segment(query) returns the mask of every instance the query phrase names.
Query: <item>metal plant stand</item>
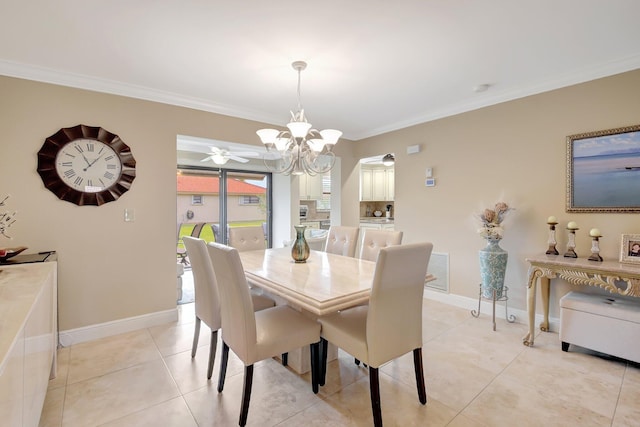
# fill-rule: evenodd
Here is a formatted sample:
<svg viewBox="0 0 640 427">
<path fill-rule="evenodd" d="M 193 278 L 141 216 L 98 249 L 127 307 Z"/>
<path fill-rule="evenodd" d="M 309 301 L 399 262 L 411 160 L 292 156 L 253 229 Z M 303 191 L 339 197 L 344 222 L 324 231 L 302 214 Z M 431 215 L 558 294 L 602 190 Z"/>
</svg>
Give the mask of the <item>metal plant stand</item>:
<svg viewBox="0 0 640 427">
<path fill-rule="evenodd" d="M 514 323 L 517 318 L 513 315 L 508 315 L 508 287 L 503 285 L 502 295 L 496 299 L 496 290 L 494 287 L 492 294 L 492 313 L 493 331 L 496 331 L 495 308 L 497 301 L 505 301 L 505 316 L 506 320 L 510 323 Z M 478 307 L 477 311 L 473 309 L 471 312 L 472 316 L 478 318 L 480 314 L 480 310 L 482 297 L 482 284 L 480 284 Z"/>
</svg>

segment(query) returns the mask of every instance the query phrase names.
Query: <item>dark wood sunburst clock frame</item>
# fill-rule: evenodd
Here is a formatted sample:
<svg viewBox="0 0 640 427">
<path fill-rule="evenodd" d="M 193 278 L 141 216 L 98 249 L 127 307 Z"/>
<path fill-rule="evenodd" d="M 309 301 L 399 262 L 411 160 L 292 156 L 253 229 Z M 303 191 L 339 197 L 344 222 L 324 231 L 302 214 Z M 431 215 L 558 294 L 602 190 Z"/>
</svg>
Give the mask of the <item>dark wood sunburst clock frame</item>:
<svg viewBox="0 0 640 427">
<path fill-rule="evenodd" d="M 116 135 L 102 128 L 83 125 L 78 125 L 70 128 L 62 128 L 57 132 L 46 139 L 38 154 L 38 163 L 37 170 L 45 186 L 60 199 L 73 203 L 80 206 L 87 205 L 99 206 L 116 200 L 131 187 L 136 175 L 136 162 L 129 147 Z M 80 191 L 71 187 L 64 182 L 60 176 L 56 164 L 56 159 L 59 152 L 68 144 L 77 140 L 95 140 L 110 147 L 116 154 L 121 166 L 119 175 L 112 184 L 101 191 Z"/>
</svg>

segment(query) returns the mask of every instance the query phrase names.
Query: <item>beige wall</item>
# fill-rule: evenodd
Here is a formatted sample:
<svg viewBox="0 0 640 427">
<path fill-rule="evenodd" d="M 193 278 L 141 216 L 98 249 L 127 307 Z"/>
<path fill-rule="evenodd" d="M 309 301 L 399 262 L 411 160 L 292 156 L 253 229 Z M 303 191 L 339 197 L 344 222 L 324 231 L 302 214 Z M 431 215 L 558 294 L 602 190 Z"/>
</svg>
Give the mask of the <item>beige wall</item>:
<svg viewBox="0 0 640 427">
<path fill-rule="evenodd" d="M 0 244 L 10 246 L 26 245 L 31 252 L 53 249 L 59 252 L 59 308 L 60 330 L 67 330 L 175 308 L 176 302 L 175 246 L 176 238 L 176 135 L 181 134 L 245 143 L 259 143 L 254 131 L 262 125 L 243 120 L 156 103 L 0 76 L 0 126 L 1 134 L 0 177 L 0 194 L 11 193 L 10 208 L 18 210 L 18 222 L 10 229 L 15 240 Z M 89 206 L 80 207 L 57 199 L 52 193 L 45 189 L 37 172 L 37 154 L 45 139 L 62 127 L 70 127 L 79 124 L 99 126 L 119 135 L 130 147 L 137 161 L 137 176 L 131 189 L 116 201 L 99 207 Z M 135 222 L 123 222 L 124 208 L 135 209 Z"/>
<path fill-rule="evenodd" d="M 581 228 L 577 235 L 577 252 L 581 258 L 590 256 L 589 229 L 596 227 L 602 230 L 601 255 L 609 260 L 617 260 L 621 233 L 640 233 L 639 214 L 569 213 L 565 212 L 566 158 L 566 136 L 579 133 L 640 124 L 640 70 L 534 96 L 415 126 L 357 142 L 357 155 L 363 157 L 394 151 L 396 155 L 395 219 L 396 229 L 405 230 L 404 242 L 427 240 L 434 242 L 434 251 L 450 253 L 450 289 L 452 293 L 477 298 L 479 278 L 478 251 L 485 243 L 476 233 L 477 224 L 473 219 L 474 214 L 503 200 L 516 208 L 505 221 L 506 231 L 501 246 L 510 252 L 506 280 L 509 287 L 510 306 L 525 310 L 526 302 L 527 255 L 544 253 L 547 247 L 548 230 L 545 223 L 548 216 L 555 215 L 564 227 L 569 220 L 575 220 Z M 424 187 L 425 169 L 432 166 L 437 184 L 434 188 Z M 552 290 L 552 314 L 556 299 L 568 290 L 567 284 Z M 567 241 L 565 229 L 558 233 L 558 248 L 563 254 Z M 406 155 L 406 146 L 421 144 L 420 154 Z"/>
<path fill-rule="evenodd" d="M 181 134 L 256 145 L 255 129 L 262 127 L 258 123 L 167 105 L 0 76 L 0 129 L 2 134 L 0 164 L 0 194 L 11 193 L 10 208 L 18 210 L 18 222 L 10 229 L 15 238 L 8 246 L 27 245 L 32 252 L 53 249 L 59 252 L 60 329 L 66 330 L 175 308 L 176 135 Z M 588 229 L 598 227 L 603 232 L 602 253 L 605 258 L 616 260 L 620 233 L 640 232 L 637 214 L 565 214 L 565 137 L 570 134 L 635 124 L 640 121 L 640 70 L 443 119 L 354 143 L 345 140 L 336 147 L 341 167 L 341 222 L 345 225 L 357 225 L 359 216 L 359 195 L 358 158 L 394 151 L 396 155 L 396 228 L 405 231 L 405 241 L 431 240 L 436 251 L 451 253 L 451 293 L 476 298 L 479 279 L 477 253 L 484 243 L 476 234 L 473 214 L 501 199 L 509 202 L 517 209 L 507 220 L 503 245 L 510 255 L 507 278 L 514 307 L 525 309 L 526 255 L 546 250 L 546 217 L 556 215 L 563 224 L 570 219 L 578 222 L 582 229 L 577 239 L 577 252 L 582 256 L 589 255 Z M 36 154 L 46 137 L 63 128 L 83 123 L 104 128 L 119 135 L 130 146 L 137 161 L 137 177 L 131 189 L 115 202 L 99 207 L 80 207 L 61 201 L 45 189 L 36 171 Z M 424 188 L 424 168 L 432 165 L 437 182 L 436 188 Z M 135 209 L 136 222 L 123 222 L 124 208 Z M 408 157 L 405 146 L 421 144 L 422 152 Z M 566 237 L 560 232 L 559 249 L 566 243 Z"/>
</svg>

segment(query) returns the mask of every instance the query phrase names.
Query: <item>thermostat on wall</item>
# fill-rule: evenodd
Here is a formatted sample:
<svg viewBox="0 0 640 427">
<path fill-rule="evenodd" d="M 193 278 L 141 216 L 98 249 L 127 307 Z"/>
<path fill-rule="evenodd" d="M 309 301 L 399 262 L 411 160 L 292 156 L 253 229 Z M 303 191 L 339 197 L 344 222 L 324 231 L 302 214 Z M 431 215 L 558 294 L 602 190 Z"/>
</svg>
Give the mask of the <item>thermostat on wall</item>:
<svg viewBox="0 0 640 427">
<path fill-rule="evenodd" d="M 436 185 L 435 182 L 435 178 L 429 178 L 425 180 L 425 186 L 428 187 L 434 187 Z"/>
</svg>

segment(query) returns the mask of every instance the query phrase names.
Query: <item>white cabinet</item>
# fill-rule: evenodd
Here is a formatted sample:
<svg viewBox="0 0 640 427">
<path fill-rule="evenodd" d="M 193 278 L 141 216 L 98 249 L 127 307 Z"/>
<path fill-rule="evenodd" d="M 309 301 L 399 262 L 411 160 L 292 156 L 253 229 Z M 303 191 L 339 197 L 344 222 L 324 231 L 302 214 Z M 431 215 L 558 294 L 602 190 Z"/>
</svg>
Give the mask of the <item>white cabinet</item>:
<svg viewBox="0 0 640 427">
<path fill-rule="evenodd" d="M 0 278 L 0 311 L 3 315 L 2 336 L 0 340 L 0 420 L 1 425 L 38 427 L 39 422 L 50 376 L 55 373 L 55 354 L 57 343 L 57 300 L 57 262 L 44 262 L 38 263 L 3 266 Z"/>
<path fill-rule="evenodd" d="M 394 168 L 380 167 L 373 167 L 361 166 L 360 179 L 360 201 L 394 201 Z"/>
<path fill-rule="evenodd" d="M 360 201 L 370 201 L 374 200 L 373 195 L 373 171 L 370 169 L 363 169 L 362 167 L 360 175 Z"/>
<path fill-rule="evenodd" d="M 360 225 L 360 234 L 362 235 L 364 229 L 386 230 L 394 231 L 394 224 L 392 223 L 376 223 L 362 222 L 358 225 Z"/>
<path fill-rule="evenodd" d="M 394 168 L 389 168 L 385 170 L 386 185 L 387 195 L 387 201 L 392 201 L 394 200 L 395 192 L 394 188 L 395 184 L 395 173 Z"/>
<path fill-rule="evenodd" d="M 305 174 L 299 176 L 299 192 L 301 200 L 321 200 L 323 192 L 322 179 L 322 175 L 318 175 L 312 176 Z"/>
</svg>

